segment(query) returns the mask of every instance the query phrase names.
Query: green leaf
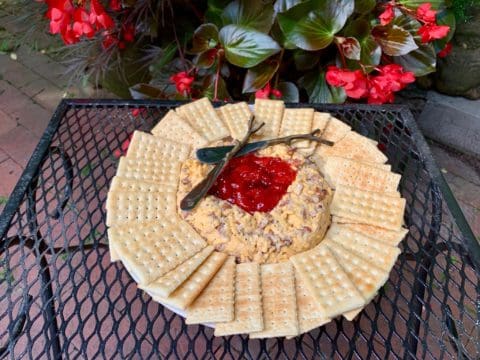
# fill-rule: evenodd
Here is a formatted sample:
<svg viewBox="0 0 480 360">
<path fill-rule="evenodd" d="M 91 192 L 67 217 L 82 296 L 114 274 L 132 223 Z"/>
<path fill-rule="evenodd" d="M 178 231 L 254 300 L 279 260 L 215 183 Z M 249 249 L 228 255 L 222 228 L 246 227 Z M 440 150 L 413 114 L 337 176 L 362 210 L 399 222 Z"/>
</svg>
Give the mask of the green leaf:
<svg viewBox="0 0 480 360">
<path fill-rule="evenodd" d="M 3 205 L 7 204 L 8 200 L 8 197 L 4 196 L 0 196 L 0 205 Z"/>
<path fill-rule="evenodd" d="M 360 44 L 358 40 L 356 38 L 352 37 L 340 37 L 338 36 L 334 38 L 336 42 L 339 46 L 344 56 L 349 59 L 354 60 L 360 60 L 361 50 Z"/>
<path fill-rule="evenodd" d="M 408 15 L 402 14 L 402 15 L 395 17 L 391 23 L 392 25 L 396 25 L 401 28 L 409 32 L 417 43 L 421 42 L 421 37 L 418 33 L 419 28 L 421 27 L 421 23 L 413 17 Z"/>
<path fill-rule="evenodd" d="M 277 0 L 274 5 L 274 8 L 275 12 L 279 13 L 284 12 L 297 5 L 306 0 Z"/>
<path fill-rule="evenodd" d="M 277 71 L 280 65 L 278 60 L 268 60 L 248 69 L 245 77 L 242 90 L 242 93 L 247 93 L 256 91 L 264 87 L 271 79 Z"/>
<path fill-rule="evenodd" d="M 296 6 L 284 13 L 278 14 L 278 20 L 281 28 L 287 40 L 299 47 L 305 50 L 318 50 L 327 47 L 332 41 L 335 34 L 343 28 L 348 17 L 352 14 L 354 7 L 354 0 L 312 0 Z"/>
<path fill-rule="evenodd" d="M 403 29 L 396 25 L 391 25 L 389 26 L 378 26 L 374 27 L 372 33 L 375 39 L 379 44 L 384 52 L 388 55 L 394 56 L 398 56 L 405 55 L 419 47 L 416 44 L 412 35 L 408 31 Z"/>
<path fill-rule="evenodd" d="M 205 51 L 213 48 L 217 45 L 218 41 L 218 28 L 214 24 L 209 23 L 203 24 L 198 27 L 195 31 L 193 35 L 192 42 L 192 46 L 191 53 L 196 54 L 201 53 Z"/>
<path fill-rule="evenodd" d="M 230 3 L 224 10 L 222 14 L 222 20 L 224 25 L 234 24 L 254 29 L 261 32 L 268 33 L 272 26 L 275 16 L 273 6 L 271 3 L 265 4 L 264 2 L 256 0 L 237 0 Z"/>
<path fill-rule="evenodd" d="M 226 6 L 230 3 L 230 0 L 208 0 L 207 5 L 207 9 L 205 13 L 205 17 L 206 21 L 216 24 L 220 26 L 222 23 L 221 15 Z"/>
<path fill-rule="evenodd" d="M 272 55 L 280 51 L 280 47 L 270 36 L 252 29 L 245 28 L 235 25 L 227 25 L 220 30 L 219 37 L 224 48 L 226 57 L 229 62 L 237 66 L 245 68 L 250 68 L 260 63 Z"/>
<path fill-rule="evenodd" d="M 140 99 L 156 99 L 165 98 L 165 96 L 164 92 L 160 89 L 152 85 L 144 83 L 140 83 L 133 86 L 129 88 L 130 93 L 133 99 L 139 100 Z"/>
<path fill-rule="evenodd" d="M 280 82 L 278 85 L 277 89 L 282 93 L 282 99 L 284 102 L 288 102 L 295 103 L 299 102 L 299 91 L 297 87 L 294 83 L 290 82 Z"/>
<path fill-rule="evenodd" d="M 438 25 L 446 25 L 450 27 L 450 30 L 445 38 L 434 41 L 435 48 L 437 52 L 442 50 L 449 41 L 451 41 L 456 29 L 456 21 L 455 16 L 453 12 L 449 10 L 445 10 L 440 13 L 437 13 L 436 19 Z"/>
<path fill-rule="evenodd" d="M 376 4 L 376 0 L 355 0 L 355 4 L 354 9 L 355 12 L 361 14 L 365 14 L 370 12 L 375 8 Z"/>
<path fill-rule="evenodd" d="M 423 0 L 399 0 L 398 3 L 407 7 L 407 8 L 416 9 L 427 1 Z M 432 4 L 432 9 L 439 10 L 443 10 L 446 6 L 445 1 L 443 0 L 429 0 L 428 2 Z"/>
<path fill-rule="evenodd" d="M 83 177 L 87 177 L 91 172 L 92 168 L 91 164 L 88 164 L 84 166 L 81 170 L 80 175 Z"/>
<path fill-rule="evenodd" d="M 193 60 L 193 62 L 198 68 L 203 69 L 208 69 L 213 66 L 214 62 L 215 63 L 217 51 L 216 49 L 210 49 L 196 56 Z"/>
<path fill-rule="evenodd" d="M 375 66 L 380 63 L 382 53 L 381 48 L 371 35 L 371 27 L 369 22 L 363 19 L 357 19 L 357 20 L 350 22 L 346 27 L 344 31 L 345 36 L 354 37 L 359 41 L 361 50 L 360 55 L 360 62 L 364 65 L 368 65 Z M 357 64 L 359 63 L 349 62 L 349 64 L 352 69 L 361 67 Z"/>
<path fill-rule="evenodd" d="M 212 100 L 230 101 L 231 97 L 227 89 L 226 84 L 224 80 L 221 76 L 219 77 L 217 93 L 217 99 L 214 99 L 215 89 L 215 84 L 216 74 L 211 74 L 204 79 L 203 84 L 203 91 L 202 95 Z"/>
<path fill-rule="evenodd" d="M 432 44 L 426 44 L 419 47 L 419 48 L 413 51 L 406 55 L 393 58 L 394 62 L 401 65 L 407 71 L 413 72 L 416 77 L 423 76 L 436 71 L 436 53 Z"/>
<path fill-rule="evenodd" d="M 331 87 L 326 83 L 324 71 L 313 71 L 306 74 L 300 81 L 301 85 L 305 88 L 309 97 L 309 103 L 343 103 L 346 99 L 346 95 L 343 88 L 339 88 Z"/>
<path fill-rule="evenodd" d="M 308 70 L 313 68 L 313 67 L 317 65 L 320 59 L 320 54 L 317 52 L 311 52 L 299 49 L 298 49 L 293 52 L 293 53 L 295 65 L 297 69 L 297 70 L 302 71 Z"/>
</svg>

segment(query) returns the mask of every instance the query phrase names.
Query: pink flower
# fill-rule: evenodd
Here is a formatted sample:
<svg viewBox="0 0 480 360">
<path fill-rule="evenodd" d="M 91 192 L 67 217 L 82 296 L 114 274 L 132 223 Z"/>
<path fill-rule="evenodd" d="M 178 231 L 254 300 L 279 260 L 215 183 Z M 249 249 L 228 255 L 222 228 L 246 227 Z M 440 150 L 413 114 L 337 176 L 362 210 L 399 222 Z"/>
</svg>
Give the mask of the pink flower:
<svg viewBox="0 0 480 360">
<path fill-rule="evenodd" d="M 444 38 L 448 33 L 450 29 L 450 27 L 445 25 L 427 24 L 424 25 L 419 28 L 418 33 L 420 36 L 421 34 L 421 40 L 423 43 L 427 43 L 432 41 L 435 40 Z"/>
<path fill-rule="evenodd" d="M 445 46 L 438 54 L 439 57 L 442 58 L 446 57 L 447 55 L 451 53 L 452 49 L 452 45 L 449 41 Z"/>
<path fill-rule="evenodd" d="M 191 92 L 191 86 L 194 80 L 194 76 L 189 76 L 187 72 L 183 71 L 173 75 L 170 77 L 170 81 L 174 83 L 175 83 L 176 89 L 179 94 L 190 94 Z"/>
<path fill-rule="evenodd" d="M 417 17 L 418 20 L 428 24 L 431 23 L 435 23 L 436 21 L 436 12 L 435 10 L 431 10 L 431 3 L 427 2 L 419 6 L 416 13 Z"/>
<path fill-rule="evenodd" d="M 394 6 L 390 3 L 386 5 L 385 9 L 379 17 L 380 22 L 382 26 L 384 26 L 390 23 L 393 19 L 395 15 L 394 14 Z"/>
<path fill-rule="evenodd" d="M 261 99 L 268 99 L 272 96 L 275 98 L 279 99 L 283 96 L 281 92 L 277 89 L 272 89 L 272 88 L 269 81 L 263 88 L 255 92 L 255 97 Z"/>
</svg>

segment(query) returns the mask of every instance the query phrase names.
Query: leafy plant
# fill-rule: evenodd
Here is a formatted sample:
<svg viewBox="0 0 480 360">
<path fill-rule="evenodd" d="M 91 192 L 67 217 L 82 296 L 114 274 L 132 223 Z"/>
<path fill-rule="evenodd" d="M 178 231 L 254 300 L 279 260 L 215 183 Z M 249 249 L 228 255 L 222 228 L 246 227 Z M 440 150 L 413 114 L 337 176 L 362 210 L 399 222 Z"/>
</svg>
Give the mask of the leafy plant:
<svg viewBox="0 0 480 360">
<path fill-rule="evenodd" d="M 413 76 L 423 76 L 435 71 L 437 56 L 446 56 L 455 27 L 455 17 L 445 0 L 392 0 L 387 3 L 378 3 L 373 0 L 285 0 L 267 1 L 249 0 L 167 1 L 155 0 L 129 1 L 111 0 L 108 6 L 96 0 L 77 2 L 70 0 L 48 0 L 46 10 L 51 32 L 59 34 L 78 59 L 76 66 L 77 73 L 95 74 L 102 83 L 112 88 L 119 84 L 129 87 L 130 95 L 135 98 L 190 99 L 206 96 L 214 100 L 247 100 L 254 96 L 282 98 L 288 101 L 339 102 L 365 100 L 374 103 L 391 102 L 394 98 L 393 94 L 413 81 Z M 61 12 L 62 18 L 52 16 L 53 11 Z M 78 51 L 87 47 L 82 56 Z M 103 71 L 94 71 L 100 67 Z"/>
</svg>

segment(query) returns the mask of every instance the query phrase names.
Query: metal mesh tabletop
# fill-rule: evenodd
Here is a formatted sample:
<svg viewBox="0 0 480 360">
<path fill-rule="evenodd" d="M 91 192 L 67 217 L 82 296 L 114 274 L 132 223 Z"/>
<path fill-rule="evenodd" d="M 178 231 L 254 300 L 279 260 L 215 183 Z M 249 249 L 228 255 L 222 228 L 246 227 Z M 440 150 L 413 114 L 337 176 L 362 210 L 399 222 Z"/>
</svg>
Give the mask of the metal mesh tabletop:
<svg viewBox="0 0 480 360">
<path fill-rule="evenodd" d="M 0 218 L 0 358 L 22 359 L 81 358 L 182 358 L 194 359 L 337 358 L 365 358 L 480 359 L 480 248 L 433 160 L 427 146 L 407 108 L 391 106 L 381 107 L 353 105 L 341 106 L 314 106 L 317 110 L 329 112 L 348 123 L 358 132 L 378 141 L 380 147 L 387 155 L 393 171 L 402 174 L 400 190 L 407 202 L 404 222 L 411 232 L 400 245 L 402 252 L 386 284 L 375 298 L 353 322 L 338 318 L 325 326 L 293 339 L 250 340 L 245 336 L 213 337 L 213 329 L 201 326 L 186 326 L 183 319 L 166 309 L 139 290 L 121 263 L 110 263 L 104 206 L 110 181 L 114 175 L 123 143 L 136 128 L 147 131 L 170 109 L 179 104 L 171 102 L 66 100 L 60 104 Z"/>
</svg>

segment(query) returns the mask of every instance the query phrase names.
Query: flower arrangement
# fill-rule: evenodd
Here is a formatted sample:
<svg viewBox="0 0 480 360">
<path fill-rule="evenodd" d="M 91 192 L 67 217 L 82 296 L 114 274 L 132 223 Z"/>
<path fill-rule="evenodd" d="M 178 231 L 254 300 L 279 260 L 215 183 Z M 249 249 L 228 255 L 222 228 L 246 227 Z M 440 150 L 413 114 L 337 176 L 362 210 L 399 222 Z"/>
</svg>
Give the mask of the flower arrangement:
<svg viewBox="0 0 480 360">
<path fill-rule="evenodd" d="M 273 2 L 252 0 L 165 1 L 159 0 L 111 0 L 107 3 L 99 0 L 44 0 L 45 15 L 49 22 L 49 32 L 58 35 L 67 46 L 78 50 L 71 53 L 78 56 L 81 46 L 89 46 L 82 69 L 91 74 L 99 69 L 117 69 L 118 73 L 139 74 L 139 76 L 124 76 L 123 81 L 134 98 L 191 99 L 207 96 L 213 100 L 248 99 L 255 96 L 262 98 L 278 98 L 294 102 L 301 101 L 337 103 L 348 101 L 364 101 L 375 104 L 394 102 L 394 94 L 414 82 L 416 77 L 424 76 L 435 71 L 437 57 L 446 57 L 451 49 L 450 41 L 455 29 L 455 16 L 443 0 L 394 0 L 378 3 L 374 0 L 277 0 Z"/>
</svg>

